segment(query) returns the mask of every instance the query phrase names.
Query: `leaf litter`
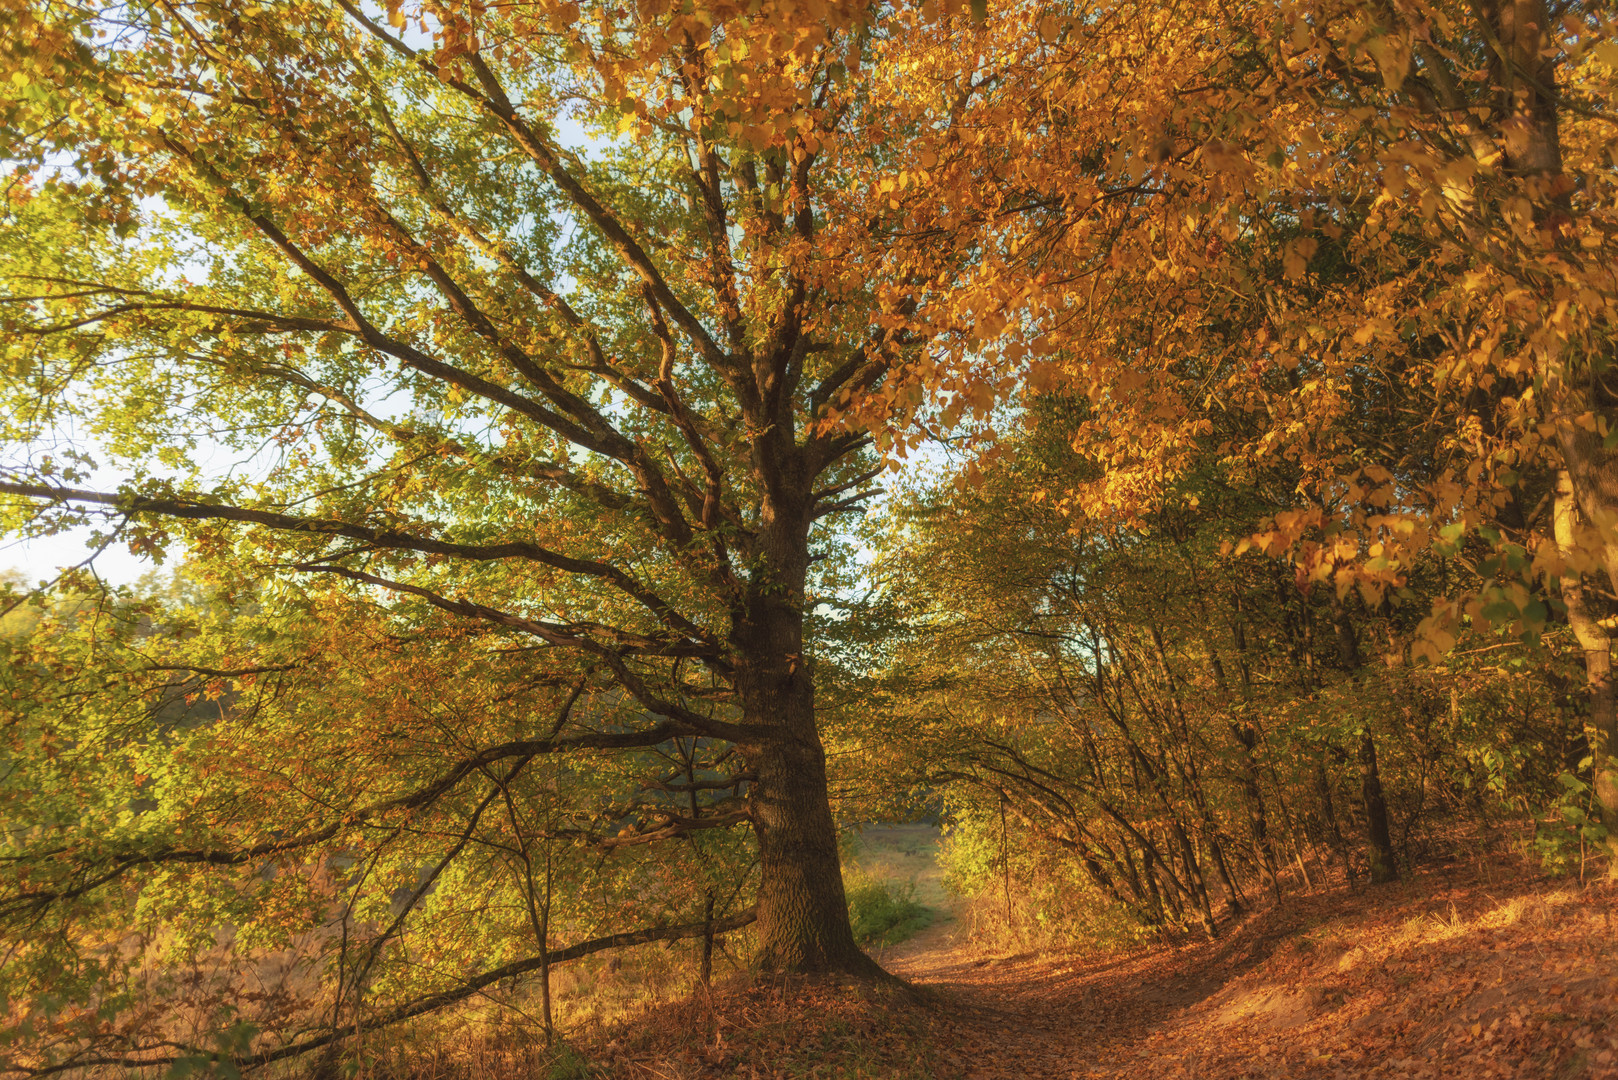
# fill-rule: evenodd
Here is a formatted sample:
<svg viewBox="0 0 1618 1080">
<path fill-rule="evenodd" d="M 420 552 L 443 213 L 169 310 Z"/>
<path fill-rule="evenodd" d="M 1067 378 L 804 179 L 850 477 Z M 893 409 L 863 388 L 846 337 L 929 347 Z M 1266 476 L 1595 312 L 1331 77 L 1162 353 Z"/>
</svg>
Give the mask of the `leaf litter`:
<svg viewBox="0 0 1618 1080">
<path fill-rule="evenodd" d="M 1611 924 L 1618 883 L 1572 884 L 1547 879 L 1517 860 L 1422 867 L 1399 884 L 1356 890 L 1342 887 L 1296 896 L 1224 924 L 1220 939 L 1107 955 L 1026 952 L 984 956 L 942 924 L 882 956 L 886 966 L 914 986 L 914 992 L 835 979 L 739 980 L 585 1037 L 579 1044 L 599 1077 L 783 1080 L 800 1077 L 968 1080 L 1069 1080 L 1195 1077 L 1201 1080 L 1357 1080 L 1361 1078 L 1520 1078 L 1524 1080 L 1618 1080 L 1618 954 Z"/>
</svg>

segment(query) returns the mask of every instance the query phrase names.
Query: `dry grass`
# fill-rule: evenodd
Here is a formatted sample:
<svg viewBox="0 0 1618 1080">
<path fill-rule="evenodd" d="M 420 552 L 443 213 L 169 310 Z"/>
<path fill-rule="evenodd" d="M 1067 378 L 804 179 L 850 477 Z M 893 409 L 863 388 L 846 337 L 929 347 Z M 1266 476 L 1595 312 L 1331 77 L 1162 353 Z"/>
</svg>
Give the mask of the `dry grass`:
<svg viewBox="0 0 1618 1080">
<path fill-rule="evenodd" d="M 612 1024 L 665 1004 L 685 999 L 698 990 L 700 943 L 682 941 L 671 946 L 654 945 L 594 956 L 556 969 L 553 975 L 554 1015 L 558 1027 L 565 1030 Z M 745 971 L 743 959 L 751 945 L 747 934 L 732 934 L 721 948 L 717 942 L 713 953 L 714 979 L 721 980 Z"/>
<path fill-rule="evenodd" d="M 1511 1078 L 1522 1080 L 1618 1080 L 1618 948 L 1611 925 L 1618 883 L 1579 884 L 1545 879 L 1536 863 L 1501 854 L 1485 860 L 1432 862 L 1396 885 L 1356 890 L 1341 886 L 1297 894 L 1226 927 L 1219 940 L 1103 952 L 1018 951 L 991 957 L 947 922 L 885 955 L 885 961 L 927 989 L 926 1003 L 901 989 L 835 979 L 757 980 L 717 953 L 715 988 L 695 985 L 695 946 L 650 946 L 557 969 L 556 1012 L 570 1041 L 546 1046 L 532 982 L 443 1015 L 373 1035 L 339 1061 L 318 1060 L 273 1070 L 274 1080 L 306 1075 L 324 1080 L 790 1080 L 1057 1080 L 1197 1077 L 1201 1080 L 1417 1080 Z M 931 847 L 925 830 L 909 828 L 867 832 L 857 871 L 915 885 L 918 895 L 941 898 L 941 880 L 926 873 Z"/>
<path fill-rule="evenodd" d="M 944 871 L 937 858 L 940 831 L 937 826 L 921 824 L 904 825 L 867 825 L 858 830 L 847 861 L 849 869 L 897 887 L 911 887 L 916 900 L 928 906 L 947 918 L 953 910 L 955 899 L 945 887 Z"/>
</svg>

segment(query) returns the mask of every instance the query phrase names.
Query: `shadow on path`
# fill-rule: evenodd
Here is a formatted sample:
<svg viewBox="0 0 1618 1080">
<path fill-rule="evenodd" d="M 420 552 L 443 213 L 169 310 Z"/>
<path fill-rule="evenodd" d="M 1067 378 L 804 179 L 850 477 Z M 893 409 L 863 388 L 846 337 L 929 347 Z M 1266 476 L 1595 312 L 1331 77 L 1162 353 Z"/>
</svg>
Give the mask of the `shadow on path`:
<svg viewBox="0 0 1618 1080">
<path fill-rule="evenodd" d="M 941 923 L 878 957 L 890 971 L 939 995 L 938 1007 L 960 1039 L 949 1060 L 971 1080 L 1196 1076 L 1201 1080 L 1247 1077 L 1515 1076 L 1537 1080 L 1618 1077 L 1618 1001 L 1612 939 L 1594 919 L 1610 912 L 1616 889 L 1569 890 L 1529 872 L 1481 868 L 1422 871 L 1403 883 L 1355 893 L 1344 887 L 1291 897 L 1225 925 L 1220 938 L 1105 957 L 1053 954 L 984 955 L 958 939 L 958 923 Z"/>
</svg>

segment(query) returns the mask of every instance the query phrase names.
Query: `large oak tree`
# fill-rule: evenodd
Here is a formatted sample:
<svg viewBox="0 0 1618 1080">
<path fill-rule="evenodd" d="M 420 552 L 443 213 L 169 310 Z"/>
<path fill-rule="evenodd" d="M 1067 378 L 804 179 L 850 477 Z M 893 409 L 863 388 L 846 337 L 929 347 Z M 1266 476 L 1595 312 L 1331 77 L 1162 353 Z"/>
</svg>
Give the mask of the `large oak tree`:
<svg viewBox="0 0 1618 1080">
<path fill-rule="evenodd" d="M 848 135 L 865 117 L 850 80 L 867 34 L 834 9 L 805 21 L 795 9 L 544 4 L 488 11 L 480 6 L 225 3 L 6 5 L 3 130 L 7 193 L 3 258 L 8 460 L 0 482 L 11 527 L 38 534 L 90 520 L 141 551 L 183 540 L 198 561 L 349 598 L 348 614 L 397 634 L 449 635 L 500 657 L 482 707 L 527 710 L 506 740 L 448 739 L 436 774 L 366 801 L 363 778 L 302 835 L 219 814 L 214 835 L 30 853 L 5 902 L 20 928 L 51 906 L 171 865 L 236 866 L 431 806 L 470 785 L 493 800 L 530 761 L 557 753 L 686 747 L 688 808 L 625 829 L 666 838 L 750 822 L 760 863 L 756 913 L 761 964 L 773 969 L 875 972 L 848 929 L 805 622 L 838 512 L 860 508 L 875 472 L 869 437 L 836 421 L 851 395 L 879 385 L 906 347 L 857 242 L 869 226 L 854 173 L 885 151 Z M 267 666 L 239 642 L 230 669 L 184 653 L 185 678 L 259 679 Z M 446 863 L 473 842 L 487 803 L 471 802 L 465 836 L 445 835 Z M 533 659 L 527 691 L 498 691 L 523 655 Z M 465 991 L 534 967 L 544 957 L 457 983 Z"/>
</svg>

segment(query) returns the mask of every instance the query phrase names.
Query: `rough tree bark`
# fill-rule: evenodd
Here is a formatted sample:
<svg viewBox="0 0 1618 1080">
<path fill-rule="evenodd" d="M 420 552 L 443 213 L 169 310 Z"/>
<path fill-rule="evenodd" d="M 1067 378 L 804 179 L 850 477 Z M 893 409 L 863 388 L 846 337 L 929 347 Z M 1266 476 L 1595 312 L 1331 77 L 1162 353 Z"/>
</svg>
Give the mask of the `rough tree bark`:
<svg viewBox="0 0 1618 1080">
<path fill-rule="evenodd" d="M 824 749 L 817 729 L 812 671 L 804 652 L 802 605 L 809 561 L 808 537 L 813 515 L 807 482 L 803 491 L 779 492 L 765 504 L 766 527 L 760 535 L 759 556 L 769 571 L 758 576 L 734 624 L 731 643 L 739 659 L 734 683 L 747 720 L 772 731 L 772 737 L 746 749 L 756 780 L 750 788 L 753 823 L 759 846 L 761 881 L 757 900 L 759 947 L 758 962 L 763 969 L 803 972 L 834 971 L 876 976 L 882 970 L 857 947 L 850 924 L 841 874 L 837 830 L 830 807 Z"/>
<path fill-rule="evenodd" d="M 851 931 L 841 877 L 836 828 L 828 805 L 824 751 L 813 727 L 794 728 L 754 753 L 758 780 L 752 790 L 754 825 L 758 839 L 762 878 L 758 896 L 760 965 L 767 970 L 818 971 L 832 970 L 876 974 L 879 968 L 858 948 Z M 783 701 L 784 711 L 793 711 L 793 702 Z"/>
</svg>

